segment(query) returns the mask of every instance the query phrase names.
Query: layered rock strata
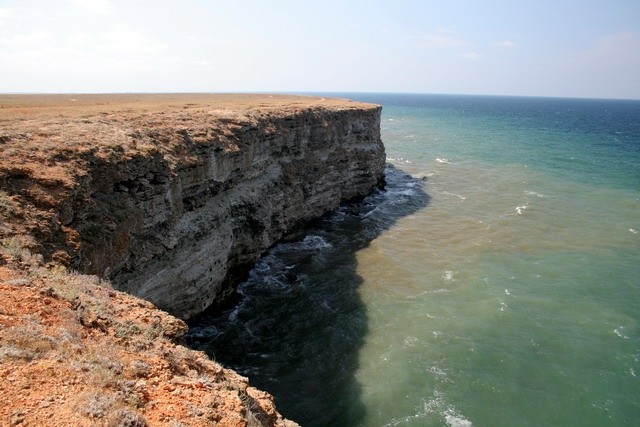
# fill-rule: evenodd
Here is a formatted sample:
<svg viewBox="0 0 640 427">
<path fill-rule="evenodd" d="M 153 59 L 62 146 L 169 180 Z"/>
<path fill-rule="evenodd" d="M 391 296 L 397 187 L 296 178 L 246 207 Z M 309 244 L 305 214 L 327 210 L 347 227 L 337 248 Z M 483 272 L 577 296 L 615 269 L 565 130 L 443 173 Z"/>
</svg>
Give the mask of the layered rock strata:
<svg viewBox="0 0 640 427">
<path fill-rule="evenodd" d="M 380 137 L 380 106 L 333 99 L 261 95 L 61 96 L 41 97 L 0 97 L 0 131 L 2 195 L 4 214 L 22 219 L 0 224 L 5 239 L 14 238 L 38 260 L 65 263 L 82 272 L 110 278 L 118 288 L 145 299 L 185 320 L 227 295 L 263 252 L 306 222 L 336 208 L 342 202 L 365 195 L 382 182 L 385 156 Z"/>
</svg>

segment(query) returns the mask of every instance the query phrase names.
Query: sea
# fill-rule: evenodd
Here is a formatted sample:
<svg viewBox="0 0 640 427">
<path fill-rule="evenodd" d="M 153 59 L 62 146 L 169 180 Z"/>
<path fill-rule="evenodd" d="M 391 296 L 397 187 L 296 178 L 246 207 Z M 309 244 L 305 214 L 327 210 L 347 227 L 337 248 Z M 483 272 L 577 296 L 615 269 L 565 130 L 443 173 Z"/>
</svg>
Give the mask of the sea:
<svg viewBox="0 0 640 427">
<path fill-rule="evenodd" d="M 231 308 L 212 310 L 190 326 L 190 346 L 206 351 L 214 359 L 248 377 L 252 385 L 274 394 L 279 412 L 304 426 L 346 426 L 379 427 L 404 426 L 492 427 L 535 426 L 640 426 L 640 100 L 618 100 L 411 94 L 356 94 L 328 94 L 382 105 L 381 133 L 387 154 L 386 187 L 357 202 L 349 203 L 310 224 L 301 240 L 278 244 L 260 259 L 248 280 L 239 286 L 240 301 Z"/>
</svg>

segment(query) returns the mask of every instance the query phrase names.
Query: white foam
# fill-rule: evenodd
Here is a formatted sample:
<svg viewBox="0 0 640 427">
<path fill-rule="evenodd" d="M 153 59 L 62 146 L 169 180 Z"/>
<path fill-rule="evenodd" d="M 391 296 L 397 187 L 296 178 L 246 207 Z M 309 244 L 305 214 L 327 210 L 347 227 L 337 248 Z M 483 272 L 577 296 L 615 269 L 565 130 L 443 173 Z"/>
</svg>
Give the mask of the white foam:
<svg viewBox="0 0 640 427">
<path fill-rule="evenodd" d="M 446 414 L 445 416 L 445 420 L 450 427 L 472 427 L 472 422 L 462 417 L 456 415 Z"/>
<path fill-rule="evenodd" d="M 525 205 L 521 206 L 519 206 L 515 208 L 515 215 L 522 215 L 525 209 L 526 210 L 528 207 Z"/>
<path fill-rule="evenodd" d="M 394 419 L 384 425 L 384 427 L 398 426 L 415 425 L 418 421 L 422 423 L 418 425 L 433 425 L 429 421 L 433 415 L 442 417 L 449 427 L 473 427 L 472 422 L 466 419 L 458 413 L 454 407 L 446 403 L 441 392 L 435 390 L 432 399 L 423 401 L 422 407 L 417 413 L 400 418 Z"/>
<path fill-rule="evenodd" d="M 393 158 L 387 157 L 386 160 L 388 162 L 392 162 L 390 163 L 397 162 L 402 162 L 406 164 L 412 164 L 413 162 L 407 159 L 401 157 L 397 158 Z"/>
<path fill-rule="evenodd" d="M 533 196 L 541 198 L 545 198 L 546 196 L 542 194 L 538 193 L 534 191 L 525 191 L 525 194 L 531 196 Z"/>
<path fill-rule="evenodd" d="M 404 346 L 409 347 L 413 347 L 418 343 L 419 339 L 415 337 L 409 336 L 404 339 Z"/>
<path fill-rule="evenodd" d="M 449 165 L 451 164 L 449 160 L 445 158 L 436 158 L 436 162 L 443 164 L 447 164 Z"/>
<path fill-rule="evenodd" d="M 454 280 L 454 276 L 456 272 L 450 270 L 446 270 L 442 276 L 445 281 L 452 281 Z"/>
<path fill-rule="evenodd" d="M 447 191 L 442 191 L 442 194 L 453 196 L 458 198 L 462 200 L 462 201 L 466 200 L 466 197 L 455 193 L 451 193 Z"/>
<path fill-rule="evenodd" d="M 626 339 L 627 339 L 628 341 L 629 337 L 623 334 L 622 331 L 624 328 L 625 327 L 621 326 L 618 328 L 614 329 L 614 333 L 621 338 Z"/>
<path fill-rule="evenodd" d="M 640 232 L 640 231 L 637 231 L 639 230 L 633 228 L 629 228 L 629 231 L 635 234 L 639 234 Z"/>
<path fill-rule="evenodd" d="M 417 413 L 400 418 L 396 418 L 385 424 L 383 427 L 402 426 L 415 424 L 415 421 L 419 420 L 424 421 L 432 414 L 438 413 L 440 408 L 444 405 L 441 395 L 442 394 L 435 390 L 433 399 L 423 402 L 423 407 Z"/>
<path fill-rule="evenodd" d="M 439 377 L 441 377 L 441 379 L 446 379 L 447 377 L 447 372 L 446 372 L 442 369 L 440 367 L 434 366 L 432 366 L 427 370 L 431 373 Z"/>
<path fill-rule="evenodd" d="M 315 235 L 307 235 L 300 244 L 303 249 L 314 249 L 329 248 L 333 246 L 322 237 Z"/>
</svg>

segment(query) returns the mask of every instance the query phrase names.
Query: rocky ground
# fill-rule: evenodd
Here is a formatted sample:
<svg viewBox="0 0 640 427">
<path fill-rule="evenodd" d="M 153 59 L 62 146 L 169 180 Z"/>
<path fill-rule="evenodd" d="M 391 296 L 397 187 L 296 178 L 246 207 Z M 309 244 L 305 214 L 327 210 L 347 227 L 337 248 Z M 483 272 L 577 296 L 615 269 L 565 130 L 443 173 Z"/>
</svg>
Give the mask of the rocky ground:
<svg viewBox="0 0 640 427">
<path fill-rule="evenodd" d="M 186 325 L 181 321 L 153 307 L 150 303 L 111 289 L 109 285 L 96 277 L 71 273 L 60 267 L 31 267 L 27 272 L 5 266 L 0 267 L 0 369 L 3 379 L 0 383 L 0 425 L 69 426 L 203 426 L 210 425 L 233 426 L 283 426 L 295 424 L 285 420 L 277 413 L 271 396 L 248 385 L 248 380 L 210 360 L 204 353 L 193 351 L 178 344 L 186 333 Z"/>
</svg>

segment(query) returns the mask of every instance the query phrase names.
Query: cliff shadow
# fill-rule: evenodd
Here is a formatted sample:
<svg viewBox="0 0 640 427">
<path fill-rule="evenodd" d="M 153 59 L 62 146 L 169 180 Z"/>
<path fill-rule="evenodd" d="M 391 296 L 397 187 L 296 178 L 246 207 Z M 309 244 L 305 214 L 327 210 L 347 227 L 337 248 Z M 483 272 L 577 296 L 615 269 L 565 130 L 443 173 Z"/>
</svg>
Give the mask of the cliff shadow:
<svg viewBox="0 0 640 427">
<path fill-rule="evenodd" d="M 215 360 L 249 378 L 252 385 L 275 395 L 277 409 L 286 417 L 306 426 L 352 426 L 360 423 L 366 412 L 361 396 L 361 388 L 355 376 L 358 366 L 358 355 L 367 333 L 367 309 L 357 292 L 364 279 L 358 274 L 357 252 L 402 218 L 412 214 L 428 205 L 430 197 L 423 190 L 424 179 L 414 178 L 389 163 L 386 168 L 386 187 L 357 202 L 349 203 L 311 223 L 305 228 L 303 238 L 297 241 L 278 244 L 260 259 L 247 280 L 237 288 L 241 298 L 237 305 L 223 310 L 212 308 L 190 324 L 189 344 L 193 348 L 205 351 Z"/>
</svg>

